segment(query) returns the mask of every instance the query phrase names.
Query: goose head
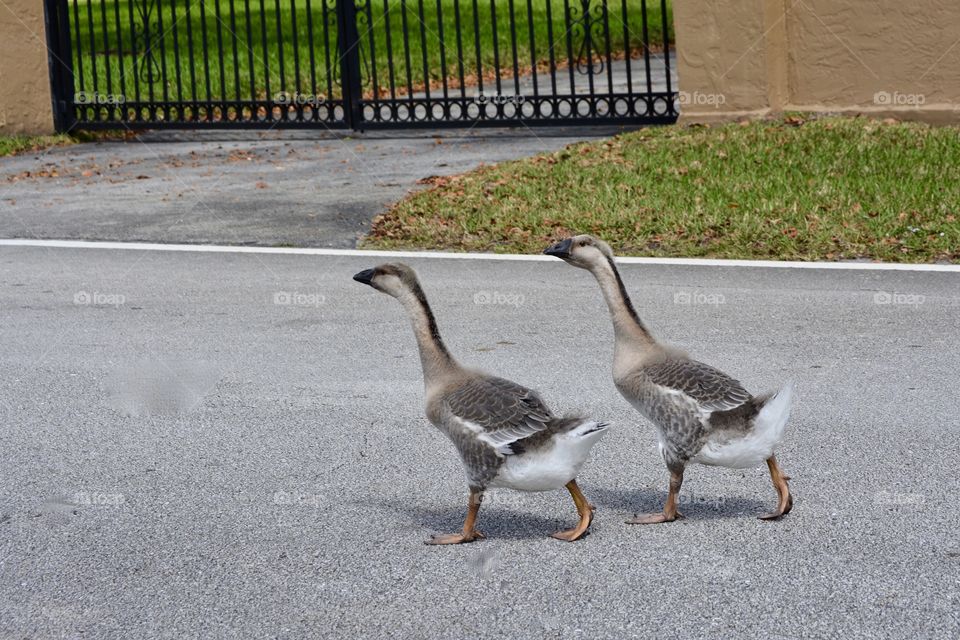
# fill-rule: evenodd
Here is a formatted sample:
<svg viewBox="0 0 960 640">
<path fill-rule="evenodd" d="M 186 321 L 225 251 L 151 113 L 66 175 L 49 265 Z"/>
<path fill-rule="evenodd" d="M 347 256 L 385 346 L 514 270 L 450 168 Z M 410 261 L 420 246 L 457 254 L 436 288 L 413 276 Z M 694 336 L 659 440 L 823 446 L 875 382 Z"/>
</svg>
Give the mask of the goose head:
<svg viewBox="0 0 960 640">
<path fill-rule="evenodd" d="M 558 257 L 573 266 L 589 270 L 599 265 L 614 260 L 612 251 L 607 243 L 587 234 L 583 234 L 568 238 L 552 245 L 545 250 L 544 254 Z"/>
<path fill-rule="evenodd" d="M 415 271 L 410 267 L 402 263 L 385 263 L 372 268 L 361 271 L 353 276 L 354 280 L 370 286 L 375 289 L 393 297 L 398 298 L 405 293 L 418 290 L 419 286 Z"/>
</svg>

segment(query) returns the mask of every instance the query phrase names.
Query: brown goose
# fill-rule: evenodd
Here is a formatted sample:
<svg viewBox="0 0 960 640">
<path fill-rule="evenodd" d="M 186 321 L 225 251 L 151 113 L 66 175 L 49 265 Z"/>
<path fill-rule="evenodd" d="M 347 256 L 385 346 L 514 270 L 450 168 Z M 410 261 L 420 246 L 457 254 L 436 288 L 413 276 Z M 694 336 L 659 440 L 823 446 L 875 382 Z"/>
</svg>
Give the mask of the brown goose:
<svg viewBox="0 0 960 640">
<path fill-rule="evenodd" d="M 690 462 L 734 468 L 754 468 L 766 462 L 779 499 L 776 510 L 760 518 L 777 519 L 791 510 L 793 502 L 785 475 L 778 464 L 774 454 L 789 416 L 792 398 L 792 385 L 788 384 L 775 395 L 754 397 L 737 381 L 717 369 L 690 359 L 679 351 L 658 343 L 642 323 L 632 305 L 615 264 L 612 251 L 606 243 L 588 235 L 578 235 L 546 248 L 545 253 L 562 259 L 569 264 L 590 271 L 598 281 L 613 321 L 615 336 L 613 375 L 616 387 L 628 402 L 656 426 L 661 454 L 671 475 L 668 498 L 663 512 L 638 516 L 628 522 L 632 524 L 646 524 L 672 521 L 681 516 L 676 507 L 685 467 Z"/>
<path fill-rule="evenodd" d="M 607 425 L 574 417 L 555 417 L 535 392 L 511 381 L 466 369 L 457 363 L 442 341 L 434 317 L 413 268 L 394 262 L 356 273 L 354 279 L 395 298 L 403 305 L 412 322 L 419 349 L 425 384 L 427 418 L 452 440 L 464 464 L 469 490 L 468 512 L 461 533 L 430 537 L 427 544 L 454 544 L 470 542 L 484 536 L 474 527 L 484 490 L 488 488 L 505 487 L 525 491 L 544 491 L 566 486 L 572 497 L 581 520 L 575 528 L 554 533 L 553 537 L 567 541 L 577 540 L 587 533 L 593 517 L 593 508 L 577 485 L 575 478 L 593 446 L 602 437 Z"/>
</svg>

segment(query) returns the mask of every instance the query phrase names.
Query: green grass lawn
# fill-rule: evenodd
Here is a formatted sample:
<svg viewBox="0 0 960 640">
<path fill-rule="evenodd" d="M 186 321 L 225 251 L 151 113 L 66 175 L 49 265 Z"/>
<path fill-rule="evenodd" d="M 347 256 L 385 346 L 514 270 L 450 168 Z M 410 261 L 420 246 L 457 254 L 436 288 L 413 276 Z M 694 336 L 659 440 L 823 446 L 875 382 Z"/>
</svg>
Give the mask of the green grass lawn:
<svg viewBox="0 0 960 640">
<path fill-rule="evenodd" d="M 70 144 L 74 143 L 74 139 L 67 135 L 62 134 L 47 136 L 0 136 L 0 157 L 33 151 L 38 151 L 51 146 Z"/>
<path fill-rule="evenodd" d="M 888 123 L 860 118 L 828 118 L 806 122 L 796 117 L 781 121 L 715 127 L 651 128 L 600 141 L 574 145 L 562 151 L 481 169 L 458 177 L 436 179 L 433 187 L 412 195 L 375 220 L 364 247 L 538 253 L 550 242 L 575 233 L 591 233 L 606 240 L 622 255 L 803 260 L 834 260 L 862 258 L 899 262 L 960 261 L 960 182 L 953 178 L 960 172 L 960 128 Z"/>
<path fill-rule="evenodd" d="M 319 0 L 162 0 L 146 22 L 130 0 L 77 0 L 69 2 L 76 92 L 123 95 L 127 101 L 154 99 L 272 99 L 280 90 L 330 98 L 340 96 L 334 2 Z M 520 0 L 493 0 L 497 9 L 497 33 L 495 39 L 490 1 L 456 0 L 368 0 L 371 11 L 359 21 L 366 93 L 372 97 L 374 77 L 381 95 L 388 95 L 386 88 L 392 72 L 396 87 L 420 89 L 428 79 L 437 88 L 445 78 L 451 86 L 458 86 L 462 66 L 457 54 L 457 8 L 463 53 L 462 72 L 467 83 L 492 71 L 497 51 L 503 75 L 513 73 L 509 7 L 513 8 L 520 71 L 550 60 L 549 34 L 552 30 L 554 57 L 558 64 L 568 61 L 568 43 L 576 60 L 583 40 L 583 30 L 567 31 L 563 6 L 580 9 L 577 0 L 530 0 L 529 4 Z M 594 28 L 594 36 L 604 43 L 607 30 L 612 53 L 625 51 L 624 6 L 628 9 L 627 33 L 633 50 L 639 50 L 643 25 L 640 0 L 608 3 L 608 29 L 601 20 Z M 661 2 L 649 0 L 647 26 L 652 45 L 663 46 Z M 152 36 L 164 35 L 153 44 L 155 64 L 145 64 L 144 40 L 131 37 L 145 21 Z M 409 36 L 407 48 L 402 37 L 405 22 Z M 441 61 L 441 30 L 446 54 Z M 477 42 L 480 50 L 480 70 L 477 64 Z M 536 46 L 531 57 L 530 41 Z"/>
</svg>

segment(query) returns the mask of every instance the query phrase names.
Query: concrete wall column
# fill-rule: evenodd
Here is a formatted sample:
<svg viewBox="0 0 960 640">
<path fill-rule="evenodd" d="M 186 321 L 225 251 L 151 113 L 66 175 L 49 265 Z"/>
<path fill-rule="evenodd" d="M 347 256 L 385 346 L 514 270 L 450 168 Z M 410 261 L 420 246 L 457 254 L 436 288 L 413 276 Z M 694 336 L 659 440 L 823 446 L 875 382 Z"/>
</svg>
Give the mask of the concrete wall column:
<svg viewBox="0 0 960 640">
<path fill-rule="evenodd" d="M 688 121 L 728 120 L 737 117 L 759 117 L 781 110 L 788 100 L 787 35 L 784 0 L 674 0 L 674 24 L 676 32 L 679 82 L 682 118 Z"/>
<path fill-rule="evenodd" d="M 54 132 L 51 95 L 42 0 L 5 0 L 0 6 L 0 135 L 26 134 L 31 135 L 48 134 Z"/>
</svg>

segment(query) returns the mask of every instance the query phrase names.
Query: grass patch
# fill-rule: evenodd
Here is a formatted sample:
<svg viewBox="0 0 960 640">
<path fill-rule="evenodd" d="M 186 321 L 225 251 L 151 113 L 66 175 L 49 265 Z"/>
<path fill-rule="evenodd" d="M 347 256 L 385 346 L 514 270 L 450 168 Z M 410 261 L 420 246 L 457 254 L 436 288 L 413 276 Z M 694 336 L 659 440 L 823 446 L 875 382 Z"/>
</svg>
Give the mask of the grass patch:
<svg viewBox="0 0 960 640">
<path fill-rule="evenodd" d="M 251 0 L 214 0 L 158 3 L 146 21 L 128 0 L 77 0 L 69 5 L 75 91 L 125 97 L 126 102 L 140 100 L 272 99 L 278 91 L 299 92 L 330 98 L 340 97 L 335 13 L 330 1 L 266 2 Z M 455 80 L 488 77 L 497 61 L 505 77 L 513 73 L 509 3 L 497 2 L 496 37 L 490 3 L 449 0 L 434 2 L 391 1 L 387 3 L 370 1 L 358 24 L 365 90 L 372 96 L 375 77 L 379 95 L 387 95 L 391 73 L 399 91 Z M 568 46 L 575 60 L 583 45 L 583 28 L 568 30 L 563 2 L 556 0 L 532 0 L 528 14 L 527 3 L 515 2 L 514 21 L 519 70 L 550 60 L 550 34 L 554 58 L 561 64 L 568 59 Z M 643 23 L 642 0 L 626 0 L 626 15 L 620 2 L 608 4 L 607 29 L 602 22 L 594 24 L 594 40 L 605 43 L 607 30 L 613 55 L 627 48 L 624 27 L 625 14 L 630 50 L 640 51 Z M 652 47 L 663 46 L 661 3 L 647 2 L 648 29 Z M 143 54 L 146 39 L 131 37 L 135 30 L 153 40 L 153 63 L 148 63 Z M 458 23 L 463 54 L 462 68 L 457 56 Z M 569 2 L 572 11 L 578 13 L 580 2 Z M 441 32 L 445 55 L 441 58 Z"/>
<path fill-rule="evenodd" d="M 37 151 L 53 146 L 72 144 L 75 140 L 69 136 L 64 134 L 44 136 L 0 136 L 0 157 L 21 153 Z"/>
<path fill-rule="evenodd" d="M 554 239 L 583 231 L 604 238 L 622 255 L 803 260 L 836 260 L 862 258 L 896 262 L 960 261 L 960 182 L 952 178 L 960 169 L 960 128 L 882 122 L 860 118 L 826 118 L 806 122 L 796 116 L 782 121 L 727 125 L 719 127 L 651 128 L 600 141 L 573 145 L 561 151 L 480 169 L 462 176 L 434 179 L 433 187 L 410 196 L 376 219 L 364 247 L 538 253 Z"/>
</svg>

